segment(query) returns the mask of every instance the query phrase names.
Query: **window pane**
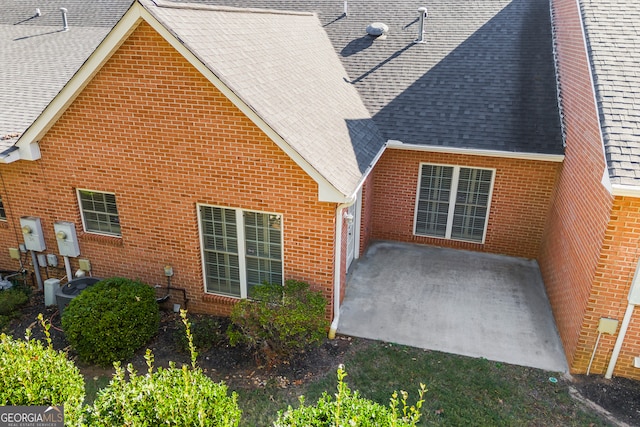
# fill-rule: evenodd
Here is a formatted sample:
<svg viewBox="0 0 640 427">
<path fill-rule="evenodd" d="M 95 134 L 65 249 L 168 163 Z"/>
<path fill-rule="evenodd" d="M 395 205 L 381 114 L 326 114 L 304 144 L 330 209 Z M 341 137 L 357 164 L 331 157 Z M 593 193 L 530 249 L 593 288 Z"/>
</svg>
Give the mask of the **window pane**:
<svg viewBox="0 0 640 427">
<path fill-rule="evenodd" d="M 248 295 L 251 295 L 251 288 L 256 285 L 266 282 L 273 283 L 283 283 L 282 272 L 282 264 L 281 219 L 279 215 L 266 214 L 253 212 L 244 212 L 245 230 L 246 259 L 247 277 L 247 285 Z"/>
<path fill-rule="evenodd" d="M 112 194 L 80 190 L 80 205 L 86 231 L 121 236 L 121 229 L 120 227 L 115 195 Z"/>
<path fill-rule="evenodd" d="M 0 219 L 2 220 L 6 220 L 6 213 L 2 200 L 2 198 L 0 198 Z"/>
<path fill-rule="evenodd" d="M 445 237 L 447 224 L 447 220 L 451 187 L 453 174 L 453 167 L 430 165 L 423 165 L 422 170 L 418 198 L 416 225 L 416 234 L 440 237 Z"/>
<path fill-rule="evenodd" d="M 492 171 L 479 169 L 461 168 L 456 195 L 456 203 L 453 220 L 453 224 L 451 237 L 458 239 L 476 241 L 482 241 L 488 208 L 489 197 L 492 175 Z"/>
<path fill-rule="evenodd" d="M 237 229 L 235 213 L 234 209 L 227 209 L 205 206 L 200 207 L 202 227 L 204 256 L 205 260 L 206 290 L 209 292 L 240 297 L 240 274 L 237 237 Z"/>
</svg>

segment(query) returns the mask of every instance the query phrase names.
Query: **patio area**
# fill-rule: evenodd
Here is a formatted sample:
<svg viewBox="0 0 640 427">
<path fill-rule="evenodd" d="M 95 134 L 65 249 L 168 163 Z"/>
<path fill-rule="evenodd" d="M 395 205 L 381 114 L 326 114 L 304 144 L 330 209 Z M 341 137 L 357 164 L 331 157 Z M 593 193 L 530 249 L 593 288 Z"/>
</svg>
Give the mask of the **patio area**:
<svg viewBox="0 0 640 427">
<path fill-rule="evenodd" d="M 351 336 L 374 339 L 421 348 L 492 360 L 558 372 L 566 372 L 568 367 L 537 263 L 531 260 L 474 252 L 393 242 L 375 242 L 356 264 L 349 277 L 344 301 L 342 305 L 338 333 Z"/>
</svg>

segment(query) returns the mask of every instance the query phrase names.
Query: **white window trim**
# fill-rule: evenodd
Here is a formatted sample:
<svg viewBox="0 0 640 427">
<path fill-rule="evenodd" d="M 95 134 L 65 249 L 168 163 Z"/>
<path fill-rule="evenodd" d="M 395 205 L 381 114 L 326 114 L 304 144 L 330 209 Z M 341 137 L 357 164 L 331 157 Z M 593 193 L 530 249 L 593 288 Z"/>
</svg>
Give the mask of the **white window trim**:
<svg viewBox="0 0 640 427">
<path fill-rule="evenodd" d="M 95 190 L 84 188 L 76 188 L 76 194 L 78 203 L 78 207 L 81 215 L 82 223 L 84 232 L 87 233 L 105 236 L 116 238 L 122 238 L 122 229 L 120 234 L 113 234 L 101 232 L 96 231 L 88 230 L 86 225 L 84 211 L 82 207 L 82 202 L 80 193 L 81 191 L 113 195 L 115 198 L 116 194 L 115 193 L 106 191 Z M 118 208 L 118 218 L 120 218 L 121 214 Z M 116 204 L 117 207 L 117 201 Z"/>
<path fill-rule="evenodd" d="M 448 240 L 479 244 L 485 243 L 492 202 L 494 185 L 497 169 L 493 168 L 479 167 L 464 165 L 458 165 L 439 163 L 421 162 L 419 167 L 415 195 L 413 234 L 419 237 L 425 237 L 444 240 Z M 487 207 L 487 212 L 484 225 L 482 239 L 481 241 L 468 240 L 451 237 L 453 225 L 453 219 L 456 203 L 456 198 L 458 190 L 459 177 L 461 168 L 475 169 L 480 170 L 488 170 L 492 171 Z M 424 165 L 449 167 L 453 167 L 452 183 L 451 192 L 449 200 L 449 210 L 447 216 L 447 223 L 445 235 L 444 237 L 421 234 L 417 234 L 417 221 L 420 190 L 422 171 Z"/>
<path fill-rule="evenodd" d="M 280 213 L 238 208 L 227 206 L 197 203 L 196 207 L 200 245 L 200 249 L 203 279 L 204 294 L 215 295 L 238 299 L 247 299 L 247 293 L 246 253 L 246 240 L 245 233 L 244 212 L 250 212 L 271 215 L 276 215 L 280 217 L 281 249 L 281 259 L 282 269 L 281 274 L 284 279 L 284 217 Z M 240 297 L 207 291 L 207 285 L 206 264 L 205 257 L 204 238 L 202 226 L 201 209 L 202 206 L 224 209 L 230 209 L 235 211 L 237 232 L 238 248 L 240 287 Z"/>
</svg>

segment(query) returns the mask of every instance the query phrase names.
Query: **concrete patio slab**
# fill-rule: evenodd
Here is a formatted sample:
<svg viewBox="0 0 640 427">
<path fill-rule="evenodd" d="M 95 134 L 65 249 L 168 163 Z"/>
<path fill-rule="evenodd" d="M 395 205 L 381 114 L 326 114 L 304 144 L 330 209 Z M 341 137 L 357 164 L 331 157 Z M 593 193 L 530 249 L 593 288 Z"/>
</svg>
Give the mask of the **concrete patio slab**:
<svg viewBox="0 0 640 427">
<path fill-rule="evenodd" d="M 375 242 L 357 263 L 348 280 L 345 298 L 342 305 L 338 332 L 347 335 L 379 340 L 422 348 L 537 368 L 557 372 L 566 372 L 568 367 L 537 263 L 531 260 L 474 252 L 400 243 Z"/>
</svg>

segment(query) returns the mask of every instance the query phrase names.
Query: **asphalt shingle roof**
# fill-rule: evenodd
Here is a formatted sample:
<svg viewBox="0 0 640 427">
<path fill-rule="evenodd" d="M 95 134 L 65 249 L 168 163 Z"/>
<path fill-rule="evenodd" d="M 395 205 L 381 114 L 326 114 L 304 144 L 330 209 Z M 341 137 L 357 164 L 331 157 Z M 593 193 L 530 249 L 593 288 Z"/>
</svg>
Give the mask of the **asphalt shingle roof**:
<svg viewBox="0 0 640 427">
<path fill-rule="evenodd" d="M 284 10 L 312 11 L 317 13 L 350 77 L 385 138 L 409 143 L 460 148 L 497 150 L 515 152 L 563 154 L 553 62 L 549 5 L 547 0 L 431 0 L 427 3 L 429 15 L 426 21 L 426 44 L 414 44 L 418 31 L 418 8 L 426 3 L 420 0 L 395 0 L 392 5 L 387 0 L 348 0 L 348 16 L 343 16 L 343 2 L 320 0 L 195 0 L 202 3 L 241 7 L 254 7 Z M 365 27 L 372 22 L 382 22 L 389 26 L 389 35 L 383 40 L 366 36 Z"/>
<path fill-rule="evenodd" d="M 0 152 L 13 145 L 19 135 L 29 127 L 89 56 L 131 4 L 133 0 L 57 0 L 37 1 L 29 0 L 13 1 L 1 0 L 0 5 L 0 91 Z M 63 31 L 60 7 L 66 7 L 70 31 Z M 40 8 L 41 16 L 35 16 L 36 8 Z"/>
<path fill-rule="evenodd" d="M 214 31 L 194 11 L 178 15 L 145 2 L 162 21 L 249 105 L 257 111 L 285 140 L 342 192 L 348 193 L 358 174 L 363 172 L 380 146 L 382 137 L 412 144 L 529 153 L 563 154 L 555 88 L 548 0 L 429 0 L 424 44 L 413 43 L 418 33 L 418 7 L 425 5 L 422 0 L 397 0 L 391 5 L 385 0 L 348 0 L 348 15 L 343 14 L 343 1 L 309 0 L 195 0 L 202 4 L 316 13 L 317 18 L 298 14 L 239 14 L 233 19 L 219 11 Z M 48 104 L 129 6 L 132 0 L 50 0 L 43 5 L 31 0 L 7 3 L 0 19 L 0 137 L 22 133 Z M 377 39 L 365 34 L 367 24 L 382 21 L 390 28 L 389 35 Z M 61 32 L 60 6 L 69 9 L 70 32 Z M 349 143 L 337 150 L 326 142 L 345 137 L 347 131 Z M 16 138 L 0 140 L 0 148 L 10 146 Z M 33 17 L 36 6 L 41 8 L 42 17 Z M 225 61 L 218 61 L 213 55 L 224 55 Z"/>
<path fill-rule="evenodd" d="M 161 6 L 166 4 L 172 7 L 159 7 L 149 1 L 144 1 L 144 6 L 217 76 L 247 104 L 297 152 L 343 194 L 350 195 L 354 192 L 364 172 L 385 142 L 355 88 L 347 82 L 348 77 L 317 17 L 311 14 L 239 10 L 232 11 L 213 7 L 195 7 L 184 4 L 157 2 Z"/>
<path fill-rule="evenodd" d="M 636 186 L 640 185 L 640 3 L 636 0 L 620 0 L 616 1 L 598 0 L 581 0 L 582 12 L 594 76 L 594 81 L 610 177 L 613 184 L 631 185 Z"/>
</svg>

